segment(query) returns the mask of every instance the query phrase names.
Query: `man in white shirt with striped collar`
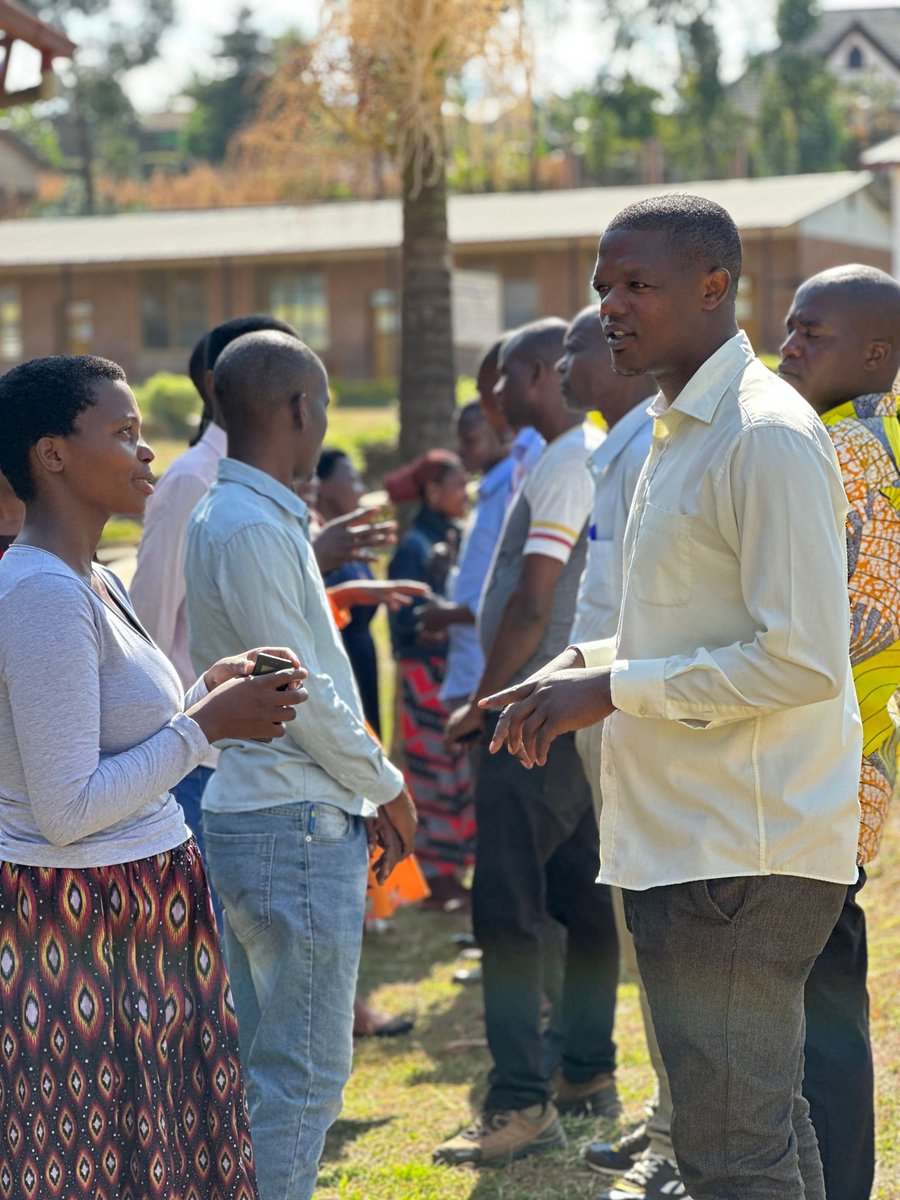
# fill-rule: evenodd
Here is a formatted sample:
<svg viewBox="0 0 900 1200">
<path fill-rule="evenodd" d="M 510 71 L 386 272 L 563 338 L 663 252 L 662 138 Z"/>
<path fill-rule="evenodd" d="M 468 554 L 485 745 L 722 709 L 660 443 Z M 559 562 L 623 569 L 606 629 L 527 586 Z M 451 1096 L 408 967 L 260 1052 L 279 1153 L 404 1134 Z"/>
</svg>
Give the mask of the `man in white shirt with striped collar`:
<svg viewBox="0 0 900 1200">
<path fill-rule="evenodd" d="M 861 728 L 850 669 L 845 526 L 847 503 L 833 446 L 817 416 L 760 364 L 734 319 L 742 247 L 734 222 L 722 208 L 698 197 L 669 195 L 632 205 L 614 219 L 601 240 L 594 282 L 616 371 L 624 374 L 648 372 L 660 387 L 651 452 L 636 493 L 626 535 L 624 601 L 609 667 L 609 645 L 570 647 L 535 680 L 485 699 L 485 706 L 507 705 L 492 743 L 539 765 L 557 734 L 605 719 L 601 880 L 624 888 L 626 909 L 674 1098 L 673 1141 L 680 1171 L 692 1200 L 825 1200 L 821 1163 L 803 1092 L 803 985 L 840 912 L 847 885 L 855 880 Z"/>
</svg>

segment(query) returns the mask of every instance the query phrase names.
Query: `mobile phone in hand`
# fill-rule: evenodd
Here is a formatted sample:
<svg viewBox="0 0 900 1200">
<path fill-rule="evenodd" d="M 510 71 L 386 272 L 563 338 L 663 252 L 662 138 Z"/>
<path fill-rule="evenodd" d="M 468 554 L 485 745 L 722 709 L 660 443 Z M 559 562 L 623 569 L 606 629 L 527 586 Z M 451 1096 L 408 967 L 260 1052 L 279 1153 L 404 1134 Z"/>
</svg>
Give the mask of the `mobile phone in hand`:
<svg viewBox="0 0 900 1200">
<path fill-rule="evenodd" d="M 255 677 L 293 668 L 293 663 L 285 658 L 260 652 L 258 655 L 251 674 Z M 262 743 L 269 744 L 274 740 L 271 738 L 251 739 Z M 286 684 L 276 690 L 286 691 L 289 685 Z"/>
<path fill-rule="evenodd" d="M 260 652 L 257 657 L 253 670 L 251 674 L 255 676 L 265 675 L 287 669 L 293 669 L 293 663 L 289 660 L 279 656 L 275 656 Z M 277 690 L 281 691 L 287 690 L 288 685 L 286 684 Z"/>
</svg>

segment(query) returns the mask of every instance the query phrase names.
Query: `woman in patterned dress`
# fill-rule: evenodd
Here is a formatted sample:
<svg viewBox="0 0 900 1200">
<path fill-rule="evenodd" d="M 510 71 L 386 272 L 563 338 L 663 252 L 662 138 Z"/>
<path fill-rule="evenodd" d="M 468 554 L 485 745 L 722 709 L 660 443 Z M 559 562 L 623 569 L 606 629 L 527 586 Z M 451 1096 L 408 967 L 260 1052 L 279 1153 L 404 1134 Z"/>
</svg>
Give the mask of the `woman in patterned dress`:
<svg viewBox="0 0 900 1200">
<path fill-rule="evenodd" d="M 140 436 L 140 415 L 121 368 L 103 359 L 81 356 L 33 360 L 0 378 L 0 467 L 26 508 L 23 529 L 0 563 L 0 1123 L 0 1196 L 32 1200 L 256 1200 L 257 1191 L 233 1008 L 200 855 L 169 789 L 222 737 L 278 737 L 304 697 L 302 669 L 249 679 L 256 651 L 214 664 L 185 698 L 173 668 L 141 627 L 120 582 L 92 560 L 103 528 L 112 512 L 139 517 L 151 489 L 152 452 Z"/>
</svg>

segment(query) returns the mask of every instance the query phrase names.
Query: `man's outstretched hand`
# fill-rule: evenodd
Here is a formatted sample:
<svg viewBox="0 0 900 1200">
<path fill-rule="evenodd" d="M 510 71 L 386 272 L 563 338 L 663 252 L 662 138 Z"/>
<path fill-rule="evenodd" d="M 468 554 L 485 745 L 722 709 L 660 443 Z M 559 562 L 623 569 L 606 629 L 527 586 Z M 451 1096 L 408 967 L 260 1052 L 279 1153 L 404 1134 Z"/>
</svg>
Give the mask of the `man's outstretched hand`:
<svg viewBox="0 0 900 1200">
<path fill-rule="evenodd" d="M 392 613 L 412 604 L 413 600 L 426 598 L 431 594 L 427 584 L 413 580 L 350 580 L 349 581 L 331 586 L 327 591 L 339 608 L 343 609 L 361 605 L 366 606 L 375 606 L 384 603 Z"/>
<path fill-rule="evenodd" d="M 486 697 L 478 701 L 481 708 L 502 709 L 490 746 L 491 753 L 496 753 L 505 746 L 526 767 L 545 765 L 551 744 L 561 734 L 595 724 L 614 712 L 610 687 L 610 672 L 608 668 L 577 668 L 556 671 Z"/>
<path fill-rule="evenodd" d="M 374 550 L 392 544 L 396 541 L 397 524 L 394 520 L 376 521 L 380 508 L 360 508 L 349 514 L 329 521 L 313 538 L 313 548 L 318 564 L 323 575 L 338 568 L 347 562 L 357 560 L 369 560 L 375 557 Z"/>
</svg>

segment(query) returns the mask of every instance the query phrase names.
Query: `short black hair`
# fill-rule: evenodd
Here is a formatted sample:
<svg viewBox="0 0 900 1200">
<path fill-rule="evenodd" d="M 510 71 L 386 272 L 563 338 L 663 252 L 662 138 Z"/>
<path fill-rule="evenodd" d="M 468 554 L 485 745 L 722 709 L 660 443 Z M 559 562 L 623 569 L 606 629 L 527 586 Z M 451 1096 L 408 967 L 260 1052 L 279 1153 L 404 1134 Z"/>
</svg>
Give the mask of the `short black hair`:
<svg viewBox="0 0 900 1200">
<path fill-rule="evenodd" d="M 567 322 L 557 317 L 547 317 L 527 324 L 514 331 L 502 344 L 500 352 L 500 363 L 503 368 L 512 357 L 519 356 L 533 360 L 539 360 L 552 369 L 564 352 L 564 340 L 568 327 Z"/>
<path fill-rule="evenodd" d="M 269 314 L 258 313 L 232 319 L 215 327 L 201 338 L 194 348 L 189 363 L 189 373 L 203 401 L 200 423 L 196 434 L 190 444 L 195 446 L 202 437 L 214 417 L 211 401 L 206 391 L 205 376 L 207 371 L 212 370 L 222 352 L 231 342 L 248 333 L 270 330 L 286 333 L 299 339 L 299 333 L 288 323 Z"/>
<path fill-rule="evenodd" d="M 491 372 L 497 372 L 501 349 L 505 341 L 510 336 L 509 332 L 503 334 L 495 340 L 483 356 L 479 365 L 477 374 L 480 376 L 484 373 Z"/>
<path fill-rule="evenodd" d="M 202 399 L 205 407 L 209 404 L 205 386 L 205 380 L 208 334 L 204 334 L 195 345 L 189 358 L 188 367 L 188 373 L 195 387 Z"/>
<path fill-rule="evenodd" d="M 631 205 L 620 211 L 607 227 L 607 233 L 617 229 L 664 233 L 671 249 L 686 252 L 708 271 L 725 268 L 731 277 L 730 295 L 736 295 L 742 268 L 742 247 L 739 232 L 733 219 L 723 207 L 702 197 L 683 193 L 674 193 L 648 198 Z"/>
<path fill-rule="evenodd" d="M 480 400 L 476 398 L 467 402 L 457 410 L 457 424 L 462 423 L 462 421 L 468 418 L 479 422 L 486 419 L 483 407 Z"/>
<path fill-rule="evenodd" d="M 323 365 L 316 355 L 295 335 L 276 330 L 261 330 L 248 333 L 232 341 L 219 356 L 214 371 L 215 393 L 229 432 L 248 422 L 266 418 L 277 405 L 289 398 L 290 390 L 300 384 L 301 390 L 327 384 L 327 376 Z"/>
<path fill-rule="evenodd" d="M 270 314 L 256 313 L 227 321 L 213 328 L 206 337 L 206 347 L 205 370 L 213 370 L 223 350 L 232 342 L 246 334 L 264 331 L 275 331 L 284 333 L 300 340 L 300 333 L 288 323 Z"/>
<path fill-rule="evenodd" d="M 325 481 L 332 475 L 339 462 L 350 457 L 345 451 L 335 447 L 323 447 L 316 468 L 316 475 L 320 480 Z"/>
<path fill-rule="evenodd" d="M 101 382 L 126 382 L 125 372 L 117 363 L 92 355 L 67 356 L 33 359 L 13 368 L 0 378 L 0 467 L 19 499 L 26 502 L 35 498 L 35 490 L 30 463 L 30 450 L 41 438 L 49 436 L 69 436 L 73 431 L 79 415 L 96 401 L 95 388 Z"/>
</svg>

